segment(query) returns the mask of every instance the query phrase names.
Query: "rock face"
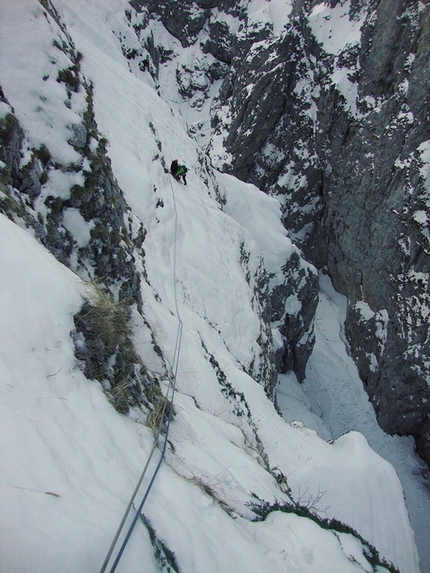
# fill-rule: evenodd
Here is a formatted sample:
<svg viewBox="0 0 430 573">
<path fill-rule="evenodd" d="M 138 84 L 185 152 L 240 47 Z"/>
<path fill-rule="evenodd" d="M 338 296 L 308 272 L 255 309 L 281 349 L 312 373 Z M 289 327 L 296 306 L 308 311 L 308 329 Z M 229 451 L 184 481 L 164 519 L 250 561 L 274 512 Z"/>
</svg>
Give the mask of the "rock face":
<svg viewBox="0 0 430 573">
<path fill-rule="evenodd" d="M 305 377 L 306 365 L 315 341 L 313 326 L 318 300 L 318 275 L 309 268 L 304 266 L 298 253 L 294 253 L 282 268 L 285 278 L 284 283 L 275 287 L 271 293 L 271 321 L 280 323 L 279 331 L 283 339 L 284 343 L 275 355 L 275 364 L 278 372 L 294 371 L 299 381 L 303 381 Z M 294 312 L 287 312 L 291 300 L 297 301 L 299 310 Z"/>
<path fill-rule="evenodd" d="M 429 315 L 429 185 L 428 181 L 429 99 L 429 8 L 420 10 L 418 3 L 410 3 L 408 10 L 401 1 L 370 4 L 363 18 L 361 43 L 347 48 L 335 56 L 325 54 L 315 43 L 303 14 L 295 19 L 279 43 L 260 47 L 252 52 L 237 75 L 231 97 L 233 114 L 225 144 L 233 157 L 231 168 L 238 176 L 251 181 L 270 192 L 286 196 L 285 225 L 294 232 L 305 252 L 320 266 L 326 265 L 337 289 L 349 298 L 350 306 L 346 326 L 353 355 L 382 427 L 388 432 L 415 435 L 420 455 L 429 462 Z M 333 74 L 342 67 L 346 69 L 357 91 L 354 110 L 333 81 Z M 254 81 L 248 98 L 243 97 L 246 85 L 245 77 Z M 359 311 L 363 302 L 369 307 L 371 313 Z M 314 119 L 309 113 L 314 105 Z"/>
<path fill-rule="evenodd" d="M 106 141 L 99 136 L 91 106 L 91 91 L 88 85 L 88 109 L 83 124 L 72 127 L 73 136 L 69 142 L 80 154 L 82 165 L 60 165 L 53 160 L 50 150 L 43 146 L 31 151 L 31 158 L 25 166 L 21 166 L 25 136 L 21 127 L 4 95 L 0 93 L 0 102 L 9 110 L 0 121 L 0 159 L 5 167 L 0 170 L 0 181 L 2 194 L 0 198 L 0 210 L 15 221 L 22 219 L 25 225 L 33 228 L 37 237 L 61 262 L 72 267 L 87 278 L 102 281 L 122 298 L 141 304 L 139 281 L 134 264 L 135 258 L 134 249 L 140 249 L 144 239 L 143 228 L 133 228 L 129 211 L 121 190 L 113 175 L 105 147 Z M 76 184 L 71 187 L 67 197 L 48 192 L 41 195 L 43 184 L 68 171 L 80 171 L 84 161 L 91 167 L 85 173 L 82 184 Z M 87 239 L 84 244 L 81 238 L 76 239 L 69 230 L 71 217 L 82 225 L 87 225 Z M 37 202 L 43 202 L 45 215 L 38 214 Z"/>
<path fill-rule="evenodd" d="M 208 154 L 217 166 L 281 199 L 284 210 L 284 223 L 290 235 L 314 264 L 327 268 L 336 288 L 350 299 L 346 328 L 353 355 L 382 427 L 389 432 L 414 435 L 420 455 L 430 463 L 429 420 L 430 389 L 429 296 L 430 246 L 429 240 L 430 200 L 429 179 L 430 7 L 417 0 L 375 0 L 342 2 L 295 1 L 283 32 L 275 34 L 271 21 L 251 19 L 246 3 L 218 2 L 154 3 L 141 0 L 132 3 L 137 12 L 146 14 L 146 27 L 152 19 L 159 19 L 184 47 L 193 46 L 195 66 L 183 67 L 177 92 L 197 110 L 211 97 L 211 126 L 197 126 L 206 129 L 205 141 Z M 168 57 L 175 62 L 174 48 Z M 210 97 L 211 86 L 218 87 Z"/>
<path fill-rule="evenodd" d="M 372 21 L 368 20 L 363 30 L 358 87 L 359 101 L 363 106 L 369 101 L 381 102 L 357 120 L 349 123 L 345 144 L 332 157 L 330 174 L 325 178 L 323 225 L 326 247 L 326 261 L 337 288 L 349 297 L 351 306 L 347 321 L 347 330 L 353 353 L 382 427 L 389 432 L 412 434 L 416 437 L 418 450 L 426 461 L 430 461 L 428 434 L 429 392 L 429 360 L 430 356 L 428 315 L 429 309 L 429 188 L 424 175 L 426 167 L 422 153 L 429 138 L 429 50 L 428 35 L 429 11 L 407 13 L 402 2 L 383 2 L 378 5 Z M 357 312 L 357 304 L 364 300 L 375 313 L 387 312 L 388 320 L 384 333 L 385 343 L 378 352 L 366 352 L 365 347 L 378 339 L 373 333 L 375 320 Z"/>
<path fill-rule="evenodd" d="M 364 109 L 361 117 L 349 122 L 343 145 L 330 158 L 327 152 L 324 177 L 322 225 L 326 247 L 326 261 L 336 287 L 350 298 L 347 328 L 353 354 L 382 426 L 386 431 L 410 434 L 416 436 L 419 453 L 430 462 L 430 446 L 428 438 L 429 392 L 429 276 L 430 266 L 429 233 L 429 183 L 424 171 L 428 168 L 423 157 L 429 138 L 429 32 L 430 14 L 428 7 L 420 13 L 413 4 L 406 10 L 403 2 L 381 2 L 365 23 L 359 52 L 358 101 Z M 384 334 L 385 344 L 375 351 L 366 347 L 374 341 L 374 346 L 380 346 L 375 331 L 375 317 L 367 317 L 359 311 L 360 301 L 365 301 L 375 313 L 387 313 L 388 319 Z M 379 101 L 378 105 L 367 111 L 364 106 L 370 101 Z"/>
</svg>

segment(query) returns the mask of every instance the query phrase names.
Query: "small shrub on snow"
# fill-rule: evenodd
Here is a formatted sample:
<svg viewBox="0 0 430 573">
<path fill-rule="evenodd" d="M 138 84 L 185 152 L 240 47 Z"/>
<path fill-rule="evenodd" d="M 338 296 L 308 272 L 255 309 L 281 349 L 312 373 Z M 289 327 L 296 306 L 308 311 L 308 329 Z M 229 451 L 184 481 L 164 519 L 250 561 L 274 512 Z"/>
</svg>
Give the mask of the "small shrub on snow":
<svg viewBox="0 0 430 573">
<path fill-rule="evenodd" d="M 134 350 L 129 327 L 129 310 L 126 303 L 113 301 L 107 294 L 100 289 L 96 289 L 96 294 L 92 300 L 87 300 L 74 318 L 76 329 L 74 336 L 75 344 L 75 353 L 83 366 L 83 371 L 88 378 L 99 380 L 119 413 L 127 413 L 130 406 L 148 402 L 143 392 L 145 386 L 155 383 L 150 381 L 145 368 Z"/>
<path fill-rule="evenodd" d="M 323 518 L 319 516 L 306 506 L 295 503 L 289 503 L 277 501 L 272 503 L 262 500 L 254 494 L 255 502 L 248 504 L 255 515 L 254 521 L 264 521 L 271 512 L 278 511 L 286 513 L 292 513 L 298 516 L 312 520 L 322 528 L 330 531 L 334 533 L 343 533 L 352 535 L 358 539 L 362 543 L 365 553 L 366 558 L 372 566 L 376 573 L 381 566 L 391 573 L 399 573 L 399 570 L 392 565 L 381 558 L 377 549 L 361 537 L 351 526 L 340 521 L 334 518 Z"/>
</svg>

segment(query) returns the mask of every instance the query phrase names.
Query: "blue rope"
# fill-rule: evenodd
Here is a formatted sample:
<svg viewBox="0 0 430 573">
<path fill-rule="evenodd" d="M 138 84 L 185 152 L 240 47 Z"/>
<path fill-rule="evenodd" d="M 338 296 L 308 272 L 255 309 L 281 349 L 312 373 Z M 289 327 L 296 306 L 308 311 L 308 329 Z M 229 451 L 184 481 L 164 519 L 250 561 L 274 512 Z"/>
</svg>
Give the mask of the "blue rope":
<svg viewBox="0 0 430 573">
<path fill-rule="evenodd" d="M 172 395 L 171 399 L 165 437 L 161 454 L 159 461 L 146 490 L 143 498 L 137 510 L 116 558 L 110 571 L 110 573 L 114 573 L 132 533 L 143 508 L 162 463 L 163 459 L 164 459 L 167 446 L 170 425 L 173 414 L 173 403 L 176 383 L 177 371 L 179 360 L 176 360 L 176 368 L 172 388 Z M 182 322 L 180 322 L 178 328 L 177 342 L 178 354 L 179 357 L 179 354 L 182 336 Z"/>
</svg>

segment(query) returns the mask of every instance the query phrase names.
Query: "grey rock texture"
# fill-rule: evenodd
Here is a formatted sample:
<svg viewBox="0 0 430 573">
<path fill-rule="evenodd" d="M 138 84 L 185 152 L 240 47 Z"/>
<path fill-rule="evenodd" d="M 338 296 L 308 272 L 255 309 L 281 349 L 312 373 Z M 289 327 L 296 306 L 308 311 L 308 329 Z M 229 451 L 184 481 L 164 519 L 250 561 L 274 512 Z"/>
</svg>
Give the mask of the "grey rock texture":
<svg viewBox="0 0 430 573">
<path fill-rule="evenodd" d="M 279 330 L 284 341 L 283 347 L 276 352 L 275 363 L 278 372 L 284 373 L 290 370 L 294 371 L 300 383 L 305 379 L 306 365 L 313 348 L 315 340 L 314 335 L 314 321 L 318 300 L 318 275 L 314 272 L 313 267 L 304 265 L 301 256 L 296 251 L 285 264 L 282 270 L 285 277 L 284 283 L 273 288 L 271 292 L 271 320 L 280 323 Z M 296 299 L 301 309 L 294 312 L 288 312 L 288 303 L 291 298 Z"/>
<path fill-rule="evenodd" d="M 21 166 L 25 136 L 11 106 L 9 115 L 0 121 L 0 159 L 6 166 L 0 173 L 3 194 L 0 198 L 0 211 L 14 220 L 22 219 L 25 225 L 34 228 L 36 236 L 59 260 L 90 280 L 97 280 L 122 299 L 141 305 L 140 280 L 135 268 L 135 248 L 141 252 L 145 234 L 143 229 L 133 229 L 129 220 L 129 208 L 113 175 L 106 149 L 106 141 L 98 135 L 90 97 L 85 121 L 86 125 L 73 126 L 74 137 L 69 141 L 89 164 L 91 169 L 84 172 L 85 184 L 72 187 L 69 199 L 51 194 L 43 198 L 45 217 L 38 216 L 35 202 L 54 171 L 79 171 L 80 165 L 57 165 L 52 161 L 50 151 L 45 147 L 32 150 L 31 159 L 25 166 Z M 64 218 L 68 209 L 78 210 L 84 221 L 92 224 L 88 245 L 78 245 L 64 223 Z M 91 151 L 89 147 L 89 132 L 98 143 L 97 150 Z M 2 95 L 2 102 L 8 104 L 6 98 Z"/>
<path fill-rule="evenodd" d="M 322 176 L 315 147 L 315 125 L 308 112 L 313 104 L 310 93 L 303 93 L 301 85 L 314 87 L 318 83 L 321 72 L 315 64 L 321 54 L 319 48 L 311 36 L 305 20 L 302 15 L 291 21 L 282 37 L 251 49 L 233 81 L 228 77 L 231 86 L 227 100 L 232 117 L 225 142 L 225 147 L 232 156 L 232 164 L 224 167 L 242 179 L 251 182 L 270 193 L 282 197 L 282 203 L 295 204 L 293 209 L 285 210 L 284 223 L 293 238 L 298 234 L 305 233 L 305 238 L 297 241 L 299 245 L 310 258 L 317 260 L 313 252 L 316 248 L 315 238 L 318 233 L 318 221 L 314 212 L 320 207 L 321 197 Z M 221 124 L 217 109 L 226 106 L 222 90 L 214 108 L 213 126 Z M 308 208 L 311 203 L 312 213 Z"/>
<path fill-rule="evenodd" d="M 430 355 L 428 309 L 430 257 L 428 223 L 418 217 L 418 213 L 429 213 L 429 189 L 423 176 L 420 146 L 430 138 L 429 118 L 430 89 L 429 8 L 418 13 L 416 3 L 411 3 L 407 12 L 404 2 L 380 2 L 370 21 L 365 25 L 359 57 L 360 67 L 358 82 L 360 102 L 379 100 L 381 104 L 357 121 L 349 121 L 343 144 L 333 153 L 328 149 L 325 154 L 322 224 L 328 268 L 337 289 L 348 296 L 352 305 L 361 300 L 366 301 L 374 312 L 387 311 L 389 319 L 385 345 L 382 354 L 368 353 L 364 349 L 375 337 L 369 324 L 370 332 L 365 332 L 353 309 L 348 313 L 347 328 L 352 351 L 382 427 L 388 432 L 415 435 L 420 455 L 429 463 L 428 421 L 430 396 L 429 361 Z"/>
</svg>

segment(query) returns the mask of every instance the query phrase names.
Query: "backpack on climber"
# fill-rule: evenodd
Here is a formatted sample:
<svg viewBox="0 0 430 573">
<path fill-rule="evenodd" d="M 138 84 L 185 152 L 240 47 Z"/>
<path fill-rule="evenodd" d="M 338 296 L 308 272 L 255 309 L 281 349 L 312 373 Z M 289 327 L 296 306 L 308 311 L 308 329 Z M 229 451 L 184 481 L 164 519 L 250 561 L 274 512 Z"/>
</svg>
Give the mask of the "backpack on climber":
<svg viewBox="0 0 430 573">
<path fill-rule="evenodd" d="M 171 173 L 176 180 L 180 181 L 182 176 L 184 184 L 187 185 L 186 176 L 186 174 L 188 170 L 186 166 L 184 165 L 179 165 L 178 160 L 179 159 L 174 159 L 171 164 L 171 168 L 170 169 Z"/>
</svg>

